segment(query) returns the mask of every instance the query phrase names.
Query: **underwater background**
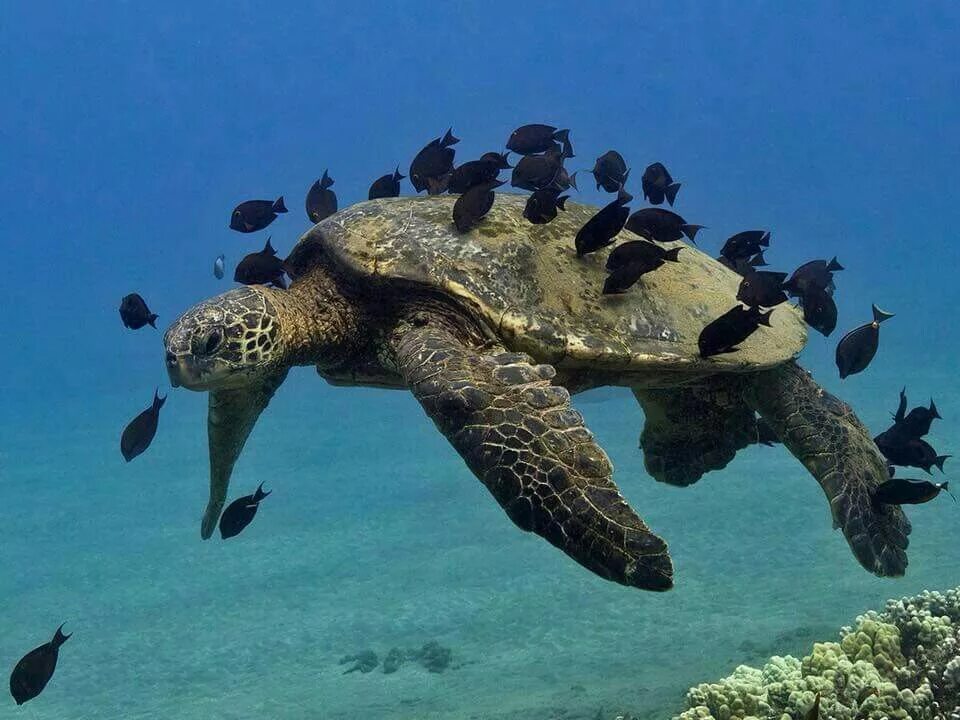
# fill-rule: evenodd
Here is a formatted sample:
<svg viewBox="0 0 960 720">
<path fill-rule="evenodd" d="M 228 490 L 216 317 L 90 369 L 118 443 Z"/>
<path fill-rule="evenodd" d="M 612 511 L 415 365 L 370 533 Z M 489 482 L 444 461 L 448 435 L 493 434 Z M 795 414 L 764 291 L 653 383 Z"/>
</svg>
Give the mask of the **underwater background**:
<svg viewBox="0 0 960 720">
<path fill-rule="evenodd" d="M 116 311 L 123 294 L 141 292 L 164 328 L 192 303 L 233 286 L 212 276 L 213 258 L 225 252 L 228 270 L 269 236 L 284 255 L 309 226 L 301 204 L 308 187 L 329 167 L 342 208 L 365 198 L 371 180 L 409 162 L 425 143 L 453 126 L 458 162 L 503 145 L 512 128 L 533 121 L 569 127 L 578 156 L 567 167 L 586 170 L 605 149 L 617 148 L 636 172 L 659 159 L 683 185 L 676 207 L 689 221 L 705 224 L 698 246 L 715 256 L 726 237 L 752 227 L 771 229 L 770 268 L 789 271 L 807 259 L 837 257 L 838 330 L 827 340 L 814 332 L 800 360 L 825 387 L 850 403 L 874 433 L 886 429 L 904 384 L 913 407 L 934 397 L 942 415 L 928 438 L 941 453 L 960 453 L 957 202 L 960 6 L 949 3 L 545 3 L 176 3 L 13 1 L 0 7 L 0 176 L 5 264 L 0 419 L 0 668 L 8 668 L 64 621 L 74 634 L 44 695 L 22 708 L 0 702 L 0 718 L 346 719 L 481 718 L 667 718 L 680 711 L 686 688 L 772 654 L 799 653 L 885 599 L 960 584 L 958 509 L 948 498 L 907 510 L 914 526 L 905 578 L 875 579 L 857 564 L 831 520 L 821 489 L 784 447 L 748 447 L 728 466 L 686 489 L 657 484 L 645 473 L 637 442 L 643 414 L 626 388 L 592 390 L 573 401 L 614 461 L 618 486 L 651 527 L 669 542 L 676 569 L 676 589 L 658 595 L 603 582 L 535 536 L 518 531 L 406 392 L 328 387 L 310 367 L 294 370 L 257 426 L 234 473 L 231 497 L 264 485 L 274 491 L 249 529 L 229 542 L 199 540 L 199 518 L 207 498 L 206 396 L 168 387 L 159 330 L 124 330 Z M 339 658 L 362 650 L 419 647 L 430 640 L 452 650 L 452 667 L 436 674 L 410 662 L 394 673 L 345 674 Z M 867 371 L 840 382 L 832 356 L 841 333 L 870 319 L 871 302 L 897 315 L 883 326 L 879 353 Z M 117 447 L 124 424 L 148 404 L 156 387 L 169 394 L 152 447 L 127 465 Z M 228 230 L 229 212 L 241 199 L 283 195 L 290 210 L 266 231 L 245 236 Z M 599 204 L 607 199 L 583 176 L 578 200 Z"/>
</svg>

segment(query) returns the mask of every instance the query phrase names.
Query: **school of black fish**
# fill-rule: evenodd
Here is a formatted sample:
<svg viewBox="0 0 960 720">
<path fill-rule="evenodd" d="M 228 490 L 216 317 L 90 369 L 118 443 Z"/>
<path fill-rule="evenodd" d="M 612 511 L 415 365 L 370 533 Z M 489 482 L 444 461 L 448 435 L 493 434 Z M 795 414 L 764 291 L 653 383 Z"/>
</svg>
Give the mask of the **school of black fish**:
<svg viewBox="0 0 960 720">
<path fill-rule="evenodd" d="M 416 192 L 458 194 L 451 221 L 459 233 L 467 233 L 481 223 L 496 201 L 495 189 L 507 183 L 498 177 L 503 170 L 511 170 L 510 186 L 530 192 L 523 215 L 531 224 L 547 224 L 563 211 L 571 189 L 577 191 L 576 172 L 568 172 L 564 163 L 575 156 L 569 129 L 539 123 L 520 126 L 509 135 L 504 151 L 494 150 L 456 166 L 454 146 L 461 141 L 449 130 L 425 144 L 414 157 L 405 176 L 397 168 L 374 179 L 368 189 L 368 200 L 399 197 L 402 180 L 408 179 Z M 704 225 L 690 223 L 678 213 L 658 206 L 675 206 L 681 186 L 662 162 L 649 163 L 640 177 L 642 196 L 652 206 L 631 212 L 629 205 L 635 198 L 627 189 L 631 169 L 622 154 L 612 149 L 598 156 L 591 171 L 597 188 L 616 196 L 590 218 L 569 242 L 579 258 L 615 244 L 624 229 L 634 236 L 613 247 L 606 260 L 606 278 L 598 278 L 597 293 L 605 296 L 626 293 L 665 264 L 683 262 L 682 246 L 668 248 L 663 245 L 686 239 L 693 243 Z M 697 341 L 701 358 L 738 351 L 738 345 L 769 323 L 777 307 L 795 298 L 808 326 L 828 337 L 837 326 L 834 274 L 845 269 L 836 258 L 811 260 L 789 273 L 764 270 L 772 233 L 761 229 L 740 231 L 725 240 L 717 260 L 743 277 L 729 310 L 705 325 Z M 949 455 L 940 455 L 924 438 L 934 420 L 941 417 L 934 403 L 908 411 L 904 389 L 892 426 L 875 437 L 876 445 L 889 463 L 890 479 L 875 490 L 873 502 L 891 504 L 922 504 L 949 490 L 948 483 L 895 477 L 895 466 L 942 470 Z M 16 665 L 10 677 L 10 692 L 18 706 L 38 696 L 53 676 L 60 648 L 69 637 L 60 627 L 50 641 L 28 652 Z M 841 379 L 865 371 L 879 348 L 880 323 L 894 316 L 873 305 L 871 320 L 845 334 L 836 347 L 836 363 Z M 234 281 L 244 284 L 267 284 L 285 290 L 286 265 L 267 238 L 262 250 L 249 252 L 235 266 Z M 156 435 L 161 409 L 167 399 L 155 391 L 151 404 L 128 423 L 121 435 L 121 455 L 128 463 L 146 451 Z M 230 214 L 229 228 L 246 235 L 265 229 L 287 210 L 282 195 L 275 200 L 249 200 L 239 203 Z M 250 525 L 267 495 L 261 484 L 254 492 L 231 501 L 220 520 L 221 538 L 233 538 Z M 305 209 L 309 222 L 317 223 L 338 212 L 338 202 L 328 170 L 306 192 Z M 123 325 L 131 331 L 153 326 L 158 317 L 140 294 L 132 293 L 123 297 L 119 310 Z M 779 441 L 773 431 L 760 420 L 756 444 L 773 445 Z M 219 254 L 214 261 L 214 277 L 224 278 L 226 255 Z M 806 717 L 819 717 L 819 695 Z M 512 166 L 510 153 L 520 156 Z"/>
</svg>

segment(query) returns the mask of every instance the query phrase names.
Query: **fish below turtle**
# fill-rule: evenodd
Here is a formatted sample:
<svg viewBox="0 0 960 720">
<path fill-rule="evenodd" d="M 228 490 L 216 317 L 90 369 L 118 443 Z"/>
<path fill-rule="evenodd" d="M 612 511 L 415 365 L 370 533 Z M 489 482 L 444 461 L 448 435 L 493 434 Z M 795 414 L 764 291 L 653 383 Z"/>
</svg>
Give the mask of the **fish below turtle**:
<svg viewBox="0 0 960 720">
<path fill-rule="evenodd" d="M 306 232 L 285 262 L 293 281 L 287 291 L 256 285 L 234 289 L 189 308 L 165 333 L 166 365 L 173 385 L 209 393 L 210 496 L 200 527 L 204 539 L 217 528 L 233 467 L 253 426 L 293 366 L 314 366 L 322 378 L 335 386 L 369 386 L 408 390 L 518 527 L 536 533 L 600 577 L 629 586 L 662 592 L 673 586 L 673 568 L 666 542 L 652 531 L 619 492 L 607 454 L 571 404 L 570 394 L 612 384 L 631 388 L 647 419 L 640 440 L 649 473 L 659 481 L 682 487 L 727 464 L 758 437 L 758 416 L 815 477 L 826 495 L 833 518 L 860 564 L 879 576 L 900 576 L 906 571 L 909 522 L 899 506 L 872 502 L 873 493 L 888 477 L 887 463 L 850 407 L 821 388 L 794 360 L 807 341 L 803 319 L 793 307 L 780 308 L 733 353 L 701 358 L 697 339 L 704 327 L 730 307 L 742 278 L 710 257 L 687 245 L 677 262 L 666 263 L 628 294 L 601 295 L 608 247 L 579 259 L 572 239 L 597 209 L 572 203 L 547 226 L 523 221 L 525 196 L 499 192 L 489 214 L 470 232 L 458 233 L 450 220 L 455 197 L 389 198 L 358 203 L 329 217 Z M 624 229 L 619 240 L 640 239 Z M 765 493 L 777 478 L 762 478 Z"/>
</svg>

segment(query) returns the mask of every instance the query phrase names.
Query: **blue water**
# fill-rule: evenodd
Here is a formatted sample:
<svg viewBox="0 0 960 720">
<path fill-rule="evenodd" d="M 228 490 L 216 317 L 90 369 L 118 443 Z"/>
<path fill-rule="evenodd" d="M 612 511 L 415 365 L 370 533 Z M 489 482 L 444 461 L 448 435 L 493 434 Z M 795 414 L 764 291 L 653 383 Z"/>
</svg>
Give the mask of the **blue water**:
<svg viewBox="0 0 960 720">
<path fill-rule="evenodd" d="M 210 274 L 213 257 L 224 251 L 230 266 L 273 234 L 273 245 L 285 253 L 308 226 L 301 201 L 309 185 L 329 167 L 342 208 L 365 197 L 368 185 L 452 125 L 461 161 L 501 146 L 519 123 L 550 122 L 572 128 L 579 169 L 613 146 L 636 168 L 661 159 L 683 184 L 677 210 L 706 226 L 700 246 L 715 254 L 726 237 L 747 227 L 772 229 L 771 264 L 786 271 L 807 259 L 837 255 L 847 269 L 838 276 L 839 329 L 828 341 L 813 333 L 801 360 L 827 388 L 851 402 L 872 430 L 884 429 L 903 384 L 916 405 L 934 395 L 942 414 L 929 439 L 942 452 L 955 452 L 960 403 L 956 374 L 960 206 L 956 191 L 960 8 L 946 2 L 878 8 L 873 4 L 691 3 L 301 3 L 13 3 L 0 8 L 0 173 L 4 264 L 0 423 L 0 670 L 66 622 L 73 633 L 48 690 L 22 709 L 0 702 L 0 718 L 175 718 L 215 720 L 349 718 L 611 718 L 618 712 L 663 719 L 680 710 L 686 687 L 774 653 L 798 652 L 886 598 L 960 583 L 958 510 L 948 499 L 910 510 L 915 527 L 906 578 L 882 581 L 862 571 L 831 524 L 821 490 L 784 448 L 751 448 L 688 490 L 662 486 L 646 475 L 636 443 L 643 417 L 627 391 L 599 390 L 575 400 L 616 464 L 619 486 L 652 527 L 670 542 L 677 572 L 675 590 L 659 596 L 604 583 L 537 538 L 518 532 L 406 393 L 328 387 L 309 368 L 293 372 L 252 435 L 232 485 L 250 492 L 261 480 L 274 491 L 249 530 L 231 542 L 200 542 L 197 525 L 206 497 L 205 397 L 172 391 L 151 449 L 128 465 L 118 451 L 119 432 L 166 381 L 159 331 L 122 329 L 116 309 L 124 293 L 142 292 L 164 326 L 192 303 L 230 287 Z M 395 674 L 342 674 L 339 657 L 367 648 L 417 647 L 431 639 L 452 649 L 455 667 L 437 675 L 409 663 Z M 871 301 L 898 315 L 883 326 L 880 352 L 867 372 L 840 382 L 831 358 L 839 333 L 869 319 Z M 230 209 L 240 200 L 283 194 L 291 210 L 264 233 L 240 235 L 227 229 Z M 584 178 L 580 200 L 604 202 Z"/>
</svg>

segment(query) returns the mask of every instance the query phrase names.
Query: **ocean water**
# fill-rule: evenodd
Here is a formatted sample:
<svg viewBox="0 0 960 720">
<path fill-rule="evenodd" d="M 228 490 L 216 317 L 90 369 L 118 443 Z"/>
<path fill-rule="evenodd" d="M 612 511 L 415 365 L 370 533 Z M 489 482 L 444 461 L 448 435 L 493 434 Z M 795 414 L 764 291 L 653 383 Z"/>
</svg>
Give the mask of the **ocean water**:
<svg viewBox="0 0 960 720">
<path fill-rule="evenodd" d="M 571 127 L 580 170 L 611 146 L 622 152 L 636 172 L 658 159 L 683 183 L 676 210 L 705 226 L 699 246 L 715 255 L 726 237 L 745 228 L 769 228 L 771 269 L 789 270 L 808 259 L 838 256 L 839 330 L 828 340 L 814 333 L 800 360 L 826 388 L 850 402 L 875 433 L 885 428 L 904 384 L 913 406 L 934 397 L 942 415 L 928 438 L 942 453 L 958 452 L 957 325 L 960 210 L 956 191 L 960 8 L 947 2 L 917 5 L 730 3 L 337 3 L 12 3 L 0 7 L 4 350 L 0 364 L 0 669 L 48 638 L 62 621 L 74 634 L 46 691 L 23 708 L 0 701 L 0 719 L 176 718 L 187 720 L 441 719 L 666 718 L 681 710 L 686 688 L 772 654 L 797 653 L 887 598 L 960 584 L 958 508 L 947 498 L 908 510 L 914 525 L 907 575 L 895 580 L 871 577 L 851 557 L 816 483 L 784 448 L 751 447 L 689 489 L 656 484 L 645 472 L 637 443 L 643 416 L 627 389 L 601 388 L 574 399 L 615 464 L 617 484 L 647 522 L 671 544 L 677 586 L 663 595 L 628 589 L 597 579 L 535 536 L 517 531 L 406 392 L 327 386 L 309 367 L 293 371 L 253 433 L 234 475 L 232 497 L 263 483 L 273 492 L 248 530 L 229 542 L 199 540 L 206 489 L 205 397 L 167 386 L 160 330 L 126 331 L 116 313 L 122 295 L 140 291 L 166 326 L 189 305 L 232 286 L 211 276 L 212 258 L 225 252 L 229 268 L 271 236 L 283 254 L 309 226 L 301 204 L 307 188 L 329 167 L 342 208 L 365 197 L 368 185 L 452 125 L 459 161 L 502 146 L 513 127 L 532 121 Z M 339 658 L 365 649 L 416 648 L 431 640 L 452 650 L 452 667 L 437 674 L 409 662 L 395 673 L 345 674 Z M 840 382 L 832 355 L 841 332 L 868 320 L 871 302 L 897 314 L 883 326 L 880 351 L 868 371 Z M 148 404 L 155 387 L 169 394 L 154 444 L 128 465 L 117 448 L 124 423 Z M 230 210 L 243 199 L 283 194 L 291 211 L 264 232 L 243 236 L 227 229 Z M 578 201 L 605 202 L 583 176 Z"/>
</svg>

